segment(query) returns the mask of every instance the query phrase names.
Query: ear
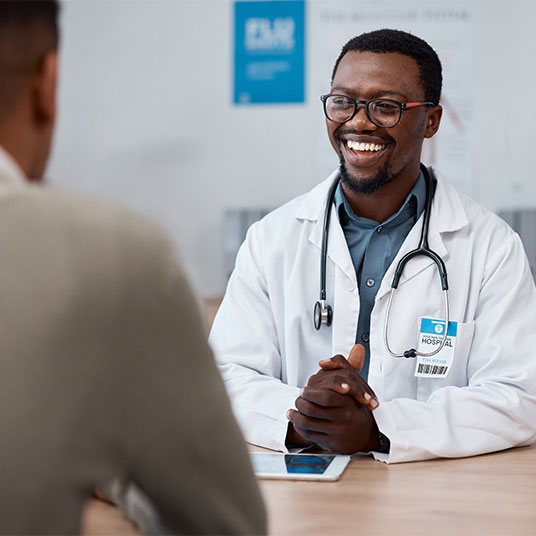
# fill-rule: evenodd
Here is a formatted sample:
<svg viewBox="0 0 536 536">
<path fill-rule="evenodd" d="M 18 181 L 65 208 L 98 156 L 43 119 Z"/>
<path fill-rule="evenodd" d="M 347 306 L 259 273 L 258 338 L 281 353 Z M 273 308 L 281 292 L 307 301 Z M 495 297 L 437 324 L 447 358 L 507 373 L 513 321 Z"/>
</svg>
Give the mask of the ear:
<svg viewBox="0 0 536 536">
<path fill-rule="evenodd" d="M 34 115 L 35 119 L 39 124 L 46 125 L 53 124 L 56 116 L 56 91 L 57 79 L 58 55 L 56 51 L 51 51 L 46 53 L 37 67 L 34 79 L 33 92 Z"/>
<path fill-rule="evenodd" d="M 435 135 L 435 134 L 439 128 L 442 115 L 442 107 L 439 105 L 433 107 L 429 110 L 427 119 L 426 121 L 425 138 L 430 138 Z"/>
</svg>

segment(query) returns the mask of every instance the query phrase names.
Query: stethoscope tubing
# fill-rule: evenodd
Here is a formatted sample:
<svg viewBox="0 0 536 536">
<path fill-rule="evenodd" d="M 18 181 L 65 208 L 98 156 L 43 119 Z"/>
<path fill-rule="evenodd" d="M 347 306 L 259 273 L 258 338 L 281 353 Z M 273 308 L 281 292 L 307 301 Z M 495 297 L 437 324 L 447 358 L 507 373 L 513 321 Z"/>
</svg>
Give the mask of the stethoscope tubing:
<svg viewBox="0 0 536 536">
<path fill-rule="evenodd" d="M 438 254 L 430 249 L 428 242 L 429 225 L 432 202 L 435 186 L 431 174 L 427 168 L 421 165 L 421 169 L 425 178 L 427 190 L 425 208 L 423 216 L 423 222 L 419 244 L 417 248 L 404 255 L 397 265 L 391 286 L 391 290 L 384 323 L 384 344 L 386 349 L 391 356 L 396 358 L 425 357 L 430 357 L 439 353 L 445 345 L 448 337 L 449 317 L 448 282 L 447 270 L 444 262 Z M 388 340 L 388 331 L 392 302 L 404 268 L 408 261 L 420 255 L 427 256 L 435 263 L 438 271 L 444 296 L 445 324 L 443 336 L 441 342 L 437 348 L 431 352 L 421 352 L 413 348 L 400 353 L 393 352 L 390 347 Z"/>
<path fill-rule="evenodd" d="M 333 312 L 331 306 L 326 304 L 326 275 L 327 253 L 329 227 L 330 223 L 331 209 L 334 200 L 335 194 L 340 179 L 338 176 L 333 182 L 328 193 L 328 199 L 324 216 L 321 250 L 320 279 L 320 299 L 315 304 L 313 318 L 314 327 L 318 331 L 323 324 L 330 326 L 332 322 Z"/>
<path fill-rule="evenodd" d="M 434 356 L 442 350 L 446 343 L 448 337 L 449 317 L 448 282 L 447 270 L 444 262 L 438 254 L 429 248 L 428 239 L 429 225 L 432 201 L 434 195 L 435 185 L 432 174 L 425 166 L 420 165 L 426 182 L 426 200 L 419 246 L 402 257 L 395 270 L 384 323 L 384 344 L 387 351 L 392 357 L 399 358 L 403 357 L 407 358 L 419 356 L 426 357 Z M 431 352 L 420 352 L 413 348 L 401 353 L 392 352 L 388 339 L 389 323 L 392 304 L 395 292 L 397 288 L 404 268 L 408 261 L 419 255 L 427 256 L 435 263 L 438 271 L 444 296 L 445 324 L 443 336 L 438 348 Z M 314 312 L 314 326 L 318 331 L 322 324 L 331 325 L 333 313 L 332 308 L 326 304 L 327 297 L 326 286 L 326 274 L 327 252 L 330 217 L 336 189 L 341 177 L 337 177 L 329 189 L 325 213 L 321 249 L 320 284 L 320 300 L 315 303 Z"/>
<path fill-rule="evenodd" d="M 321 263 L 320 274 L 321 284 L 320 301 L 326 302 L 326 275 L 327 253 L 328 239 L 331 211 L 331 206 L 334 200 L 335 194 L 340 178 L 338 177 L 332 184 L 328 193 L 328 207 L 326 207 L 324 218 L 321 251 Z"/>
<path fill-rule="evenodd" d="M 428 353 L 419 351 L 414 348 L 411 349 L 399 354 L 392 351 L 389 345 L 388 338 L 388 328 L 393 298 L 396 288 L 392 287 L 390 292 L 386 315 L 385 314 L 384 329 L 384 344 L 386 349 L 391 356 L 397 358 L 408 358 L 420 356 L 425 357 L 431 357 L 439 353 L 445 345 L 448 337 L 449 313 L 448 288 L 443 290 L 444 297 L 445 319 L 445 324 L 443 336 L 440 345 L 433 351 Z"/>
</svg>

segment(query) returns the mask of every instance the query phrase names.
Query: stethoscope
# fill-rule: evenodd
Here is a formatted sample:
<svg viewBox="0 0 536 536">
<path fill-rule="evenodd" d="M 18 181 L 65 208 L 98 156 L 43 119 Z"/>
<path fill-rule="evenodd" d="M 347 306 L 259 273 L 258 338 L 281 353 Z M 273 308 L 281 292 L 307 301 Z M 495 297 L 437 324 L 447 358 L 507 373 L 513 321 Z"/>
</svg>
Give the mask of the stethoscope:
<svg viewBox="0 0 536 536">
<path fill-rule="evenodd" d="M 384 325 L 384 345 L 390 355 L 397 358 L 403 357 L 407 358 L 419 356 L 427 357 L 434 356 L 442 350 L 447 340 L 449 321 L 448 283 L 446 267 L 440 256 L 429 248 L 428 237 L 430 216 L 432 201 L 435 190 L 436 181 L 432 171 L 421 165 L 426 184 L 426 196 L 422 228 L 419 246 L 402 257 L 396 268 L 391 287 Z M 409 260 L 420 255 L 428 256 L 435 263 L 441 280 L 441 284 L 444 296 L 445 322 L 441 343 L 434 351 L 427 353 L 417 351 L 414 347 L 401 353 L 396 353 L 391 350 L 388 340 L 388 332 L 391 309 L 394 295 L 399 283 L 404 268 Z M 314 310 L 314 326 L 317 331 L 324 324 L 330 326 L 333 319 L 333 311 L 331 306 L 326 303 L 326 268 L 328 239 L 331 210 L 334 203 L 335 193 L 341 177 L 337 177 L 331 186 L 328 194 L 324 218 L 321 248 L 320 281 L 320 300 L 315 303 Z"/>
</svg>

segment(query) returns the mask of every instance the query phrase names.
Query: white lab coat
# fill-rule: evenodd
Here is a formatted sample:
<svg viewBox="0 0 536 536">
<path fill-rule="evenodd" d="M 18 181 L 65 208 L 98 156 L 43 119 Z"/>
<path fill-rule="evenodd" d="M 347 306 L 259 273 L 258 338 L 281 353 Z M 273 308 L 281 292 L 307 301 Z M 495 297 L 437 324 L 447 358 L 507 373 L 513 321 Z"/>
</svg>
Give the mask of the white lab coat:
<svg viewBox="0 0 536 536">
<path fill-rule="evenodd" d="M 429 244 L 444 260 L 449 276 L 450 320 L 458 322 L 458 333 L 453 365 L 446 379 L 415 378 L 415 359 L 393 358 L 384 350 L 383 326 L 393 273 L 400 258 L 419 243 L 423 216 L 411 230 L 380 285 L 371 316 L 369 382 L 381 404 L 373 413 L 380 431 L 391 439 L 390 455 L 373 453 L 380 460 L 395 462 L 474 455 L 532 443 L 536 440 L 536 289 L 520 239 L 506 223 L 470 199 L 459 194 L 436 172 L 438 182 L 430 216 Z M 236 265 L 209 337 L 245 438 L 251 443 L 283 451 L 288 422 L 285 416 L 310 376 L 319 370 L 318 360 L 340 354 L 347 356 L 355 341 L 360 306 L 355 271 L 340 223 L 333 210 L 329 234 L 327 273 L 327 302 L 333 306 L 333 324 L 317 332 L 313 325 L 313 307 L 319 296 L 320 247 L 327 192 L 336 172 L 310 192 L 282 206 L 251 227 L 237 257 Z M 389 344 L 396 352 L 417 346 L 420 317 L 444 318 L 443 296 L 437 271 L 431 259 L 420 256 L 406 264 L 392 307 Z"/>
</svg>

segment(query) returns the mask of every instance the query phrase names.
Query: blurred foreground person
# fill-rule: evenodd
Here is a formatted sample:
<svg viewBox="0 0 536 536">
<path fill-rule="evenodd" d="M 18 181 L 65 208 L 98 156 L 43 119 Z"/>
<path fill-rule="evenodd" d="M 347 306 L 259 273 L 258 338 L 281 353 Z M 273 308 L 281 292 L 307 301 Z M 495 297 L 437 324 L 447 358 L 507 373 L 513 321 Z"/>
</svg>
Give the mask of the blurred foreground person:
<svg viewBox="0 0 536 536">
<path fill-rule="evenodd" d="M 242 437 L 233 417 L 207 342 L 196 302 L 174 256 L 173 247 L 156 226 L 126 211 L 26 181 L 42 178 L 50 148 L 55 115 L 58 28 L 56 1 L 16 2 L 0 1 L 0 247 L 3 256 L 0 265 L 0 413 L 2 476 L 0 487 L 0 534 L 75 533 L 79 531 L 81 511 L 95 488 L 115 478 L 132 481 L 141 489 L 159 514 L 162 530 L 175 533 L 252 534 L 265 532 L 265 513 Z"/>
</svg>

